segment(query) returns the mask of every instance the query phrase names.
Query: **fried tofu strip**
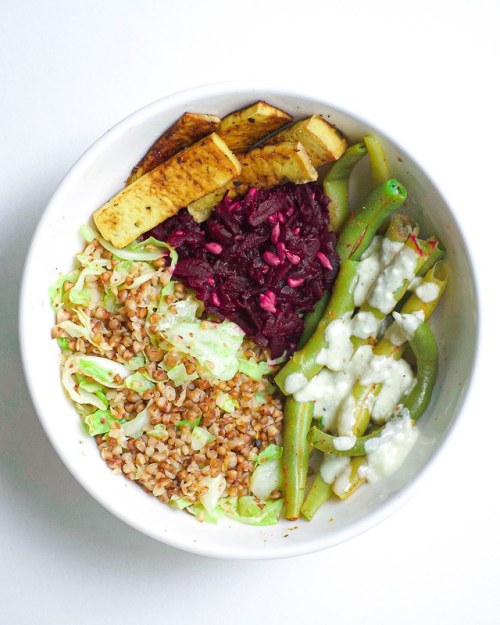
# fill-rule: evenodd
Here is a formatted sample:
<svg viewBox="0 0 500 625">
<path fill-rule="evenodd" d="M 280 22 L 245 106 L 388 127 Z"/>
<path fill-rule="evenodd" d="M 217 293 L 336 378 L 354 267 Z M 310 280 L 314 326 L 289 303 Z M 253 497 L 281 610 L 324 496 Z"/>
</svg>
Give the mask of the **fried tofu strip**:
<svg viewBox="0 0 500 625">
<path fill-rule="evenodd" d="M 222 119 L 218 133 L 226 142 L 230 149 L 237 153 L 246 152 L 259 141 L 276 130 L 293 121 L 293 117 L 287 113 L 263 101 L 258 102 L 246 108 L 233 112 Z"/>
<path fill-rule="evenodd" d="M 94 221 L 102 236 L 118 248 L 123 248 L 145 232 L 175 214 L 183 207 L 225 185 L 241 171 L 240 163 L 222 139 L 217 134 L 213 133 L 206 137 L 144 175 L 122 190 L 94 213 Z"/>
<path fill-rule="evenodd" d="M 181 150 L 191 145 L 202 138 L 213 132 L 217 132 L 220 124 L 220 119 L 214 115 L 202 114 L 186 112 L 154 142 L 145 155 L 133 169 L 126 183 L 130 184 L 146 173 L 172 157 Z"/>
<path fill-rule="evenodd" d="M 266 188 L 286 182 L 293 182 L 298 184 L 316 180 L 318 175 L 304 147 L 299 142 L 286 142 L 276 145 L 269 145 L 256 148 L 238 157 L 241 164 L 241 173 L 229 183 L 189 205 L 188 210 L 196 221 L 201 222 L 206 220 L 214 207 L 222 198 L 227 191 L 231 197 L 245 194 L 250 187 Z"/>
<path fill-rule="evenodd" d="M 347 148 L 347 141 L 339 130 L 328 122 L 322 117 L 318 115 L 314 115 L 306 119 L 299 121 L 279 132 L 269 139 L 265 144 L 276 144 L 285 141 L 296 141 L 301 142 L 309 156 L 314 167 L 318 167 L 332 161 L 338 160 Z"/>
</svg>

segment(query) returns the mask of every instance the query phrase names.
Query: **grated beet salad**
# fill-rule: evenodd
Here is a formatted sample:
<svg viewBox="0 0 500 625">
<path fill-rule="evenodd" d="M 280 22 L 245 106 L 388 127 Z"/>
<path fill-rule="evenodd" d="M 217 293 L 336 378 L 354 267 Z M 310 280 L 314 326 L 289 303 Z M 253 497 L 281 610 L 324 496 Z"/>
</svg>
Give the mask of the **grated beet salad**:
<svg viewBox="0 0 500 625">
<path fill-rule="evenodd" d="M 179 258 L 174 274 L 195 290 L 197 297 L 205 303 L 206 311 L 221 320 L 227 318 L 236 323 L 260 345 L 270 347 L 272 359 L 281 356 L 285 350 L 294 350 L 304 327 L 302 315 L 311 309 L 326 289 L 330 289 L 338 272 L 339 260 L 335 249 L 335 235 L 328 231 L 328 200 L 319 184 L 310 183 L 299 185 L 289 184 L 266 190 L 250 189 L 242 199 L 231 199 L 226 196 L 216 207 L 206 222 L 198 224 L 185 209 L 147 233 L 176 247 Z"/>
</svg>

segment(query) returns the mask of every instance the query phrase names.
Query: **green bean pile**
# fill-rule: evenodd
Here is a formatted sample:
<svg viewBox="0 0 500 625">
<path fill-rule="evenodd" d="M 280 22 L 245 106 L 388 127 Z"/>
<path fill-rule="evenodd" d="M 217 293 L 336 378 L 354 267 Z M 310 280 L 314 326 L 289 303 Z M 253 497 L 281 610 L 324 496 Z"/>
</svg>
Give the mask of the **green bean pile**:
<svg viewBox="0 0 500 625">
<path fill-rule="evenodd" d="M 388 162 L 377 136 L 367 135 L 362 142 L 351 145 L 331 169 L 323 182 L 325 192 L 330 199 L 330 229 L 337 233 L 337 250 L 342 264 L 332 294 L 326 292 L 305 320 L 305 329 L 297 349 L 275 378 L 275 382 L 286 395 L 283 444 L 283 460 L 285 515 L 287 519 L 312 518 L 324 502 L 332 496 L 332 484 L 326 483 L 318 470 L 307 493 L 311 449 L 315 448 L 323 453 L 349 457 L 351 464 L 351 483 L 347 492 L 339 496 L 342 500 L 352 494 L 365 480 L 358 475 L 358 469 L 365 460 L 367 442 L 381 435 L 382 428 L 371 420 L 370 401 L 381 391 L 382 383 L 363 385 L 358 379 L 352 390 L 355 420 L 353 431 L 355 442 L 348 450 L 336 444 L 336 437 L 323 429 L 321 422 L 314 419 L 312 401 L 298 402 L 287 389 L 286 379 L 293 374 L 301 374 L 308 382 L 321 371 L 323 365 L 318 362 L 318 355 L 327 345 L 325 330 L 332 321 L 355 313 L 354 294 L 358 280 L 357 268 L 363 254 L 369 247 L 377 233 L 385 231 L 385 237 L 417 252 L 416 274 L 425 283 L 435 285 L 437 296 L 429 302 L 408 291 L 409 279 L 393 293 L 400 315 L 418 312 L 424 319 L 405 344 L 397 346 L 389 338 L 390 327 L 379 340 L 351 337 L 355 352 L 361 345 L 370 344 L 374 355 L 400 359 L 409 347 L 417 364 L 416 384 L 399 405 L 415 424 L 428 406 L 437 374 L 438 350 L 435 338 L 427 322 L 446 286 L 448 272 L 442 251 L 435 236 L 424 240 L 418 238 L 418 227 L 409 217 L 395 212 L 405 201 L 407 193 L 402 183 L 390 177 Z M 369 157 L 374 187 L 359 210 L 350 213 L 349 184 L 353 169 L 367 153 Z M 358 308 L 382 322 L 387 313 L 365 302 Z"/>
</svg>

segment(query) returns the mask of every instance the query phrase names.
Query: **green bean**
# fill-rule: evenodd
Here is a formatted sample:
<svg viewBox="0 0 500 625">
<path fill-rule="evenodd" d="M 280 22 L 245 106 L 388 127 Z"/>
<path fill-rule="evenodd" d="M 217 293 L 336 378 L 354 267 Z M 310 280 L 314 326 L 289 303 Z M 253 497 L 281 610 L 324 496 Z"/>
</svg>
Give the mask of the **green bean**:
<svg viewBox="0 0 500 625">
<path fill-rule="evenodd" d="M 407 409 L 412 420 L 417 421 L 425 411 L 430 401 L 433 388 L 437 377 L 438 361 L 438 346 L 434 335 L 429 326 L 425 322 L 420 324 L 409 341 L 409 344 L 416 358 L 418 375 L 416 384 L 412 390 L 402 403 L 403 407 Z"/>
<path fill-rule="evenodd" d="M 412 293 L 405 302 L 401 309 L 401 314 L 414 313 L 421 310 L 424 314 L 424 320 L 427 321 L 434 311 L 447 285 L 449 271 L 447 261 L 440 260 L 426 272 L 423 278 L 422 284 L 434 284 L 437 288 L 437 292 L 436 296 L 432 301 L 426 302 L 420 299 L 416 293 Z"/>
<path fill-rule="evenodd" d="M 404 242 L 405 247 L 415 252 L 417 254 L 414 278 L 422 266 L 433 252 L 437 245 L 435 240 L 429 241 L 419 240 L 413 234 Z M 360 312 L 368 312 L 381 321 L 385 318 L 388 313 L 380 310 L 369 303 L 369 298 L 360 306 Z M 395 305 L 403 298 L 407 291 L 410 284 L 411 280 L 405 279 L 400 287 L 393 292 L 393 296 Z M 372 291 L 376 288 L 379 280 L 383 280 L 384 276 L 383 271 L 372 286 Z M 391 265 L 387 267 L 390 269 Z"/>
<path fill-rule="evenodd" d="M 311 520 L 323 504 L 328 500 L 332 493 L 333 484 L 329 484 L 324 481 L 319 470 L 318 470 L 311 488 L 301 509 L 301 513 L 307 520 Z M 356 421 L 353 431 L 355 435 L 364 433 L 369 421 L 370 412 L 364 409 L 364 403 L 362 400 L 357 406 L 359 417 Z M 342 500 L 353 492 L 361 484 L 356 482 L 356 485 L 351 479 L 351 484 L 356 486 L 342 496 L 338 495 Z M 354 400 L 358 401 L 357 396 Z"/>
<path fill-rule="evenodd" d="M 340 456 L 346 456 L 351 457 L 362 456 L 366 454 L 365 447 L 365 443 L 369 440 L 379 435 L 382 429 L 382 428 L 375 430 L 369 434 L 361 437 L 356 438 L 353 447 L 347 450 L 340 450 L 336 448 L 337 440 L 342 437 L 334 436 L 324 432 L 315 426 L 310 429 L 307 438 L 310 444 L 314 447 L 328 454 L 334 454 Z"/>
<path fill-rule="evenodd" d="M 284 442 L 283 461 L 284 483 L 285 517 L 290 520 L 298 518 L 304 497 L 307 478 L 310 450 L 310 446 L 307 440 L 307 435 L 312 419 L 313 403 L 298 403 L 292 397 L 288 397 L 285 402 L 284 411 Z M 330 292 L 325 292 L 312 311 L 306 315 L 304 330 L 299 341 L 297 348 L 300 349 L 307 344 L 323 316 L 330 297 Z"/>
<path fill-rule="evenodd" d="M 389 215 L 393 213 L 405 200 L 407 193 L 403 185 L 396 180 L 391 179 L 378 186 L 368 197 L 361 209 L 350 216 L 337 242 L 337 250 L 342 262 L 346 259 L 359 260 L 363 253 L 368 247 L 379 227 Z"/>
<path fill-rule="evenodd" d="M 405 243 L 412 234 L 418 237 L 419 227 L 413 219 L 407 215 L 399 213 L 395 213 L 391 217 L 386 231 L 384 236 L 392 241 Z"/>
<path fill-rule="evenodd" d="M 302 349 L 307 343 L 313 334 L 317 327 L 319 322 L 323 316 L 329 300 L 331 296 L 330 292 L 326 291 L 316 303 L 313 310 L 305 315 L 304 324 L 304 329 L 297 345 L 298 350 Z"/>
<path fill-rule="evenodd" d="M 332 493 L 332 485 L 324 481 L 319 471 L 318 471 L 313 482 L 312 486 L 304 503 L 301 508 L 300 513 L 306 520 L 311 521 L 321 506 L 328 500 Z"/>
<path fill-rule="evenodd" d="M 417 273 L 417 276 L 424 276 L 438 261 L 442 259 L 444 255 L 444 251 L 439 245 L 439 243 L 435 237 L 429 237 L 428 241 L 430 242 L 435 241 L 436 243 L 434 248 L 431 253 L 426 259 L 424 263 Z"/>
<path fill-rule="evenodd" d="M 372 178 L 375 185 L 379 185 L 390 178 L 390 169 L 388 161 L 379 138 L 371 134 L 369 134 L 364 137 L 364 142 L 368 152 L 372 173 Z"/>
<path fill-rule="evenodd" d="M 291 398 L 286 399 L 284 412 L 283 453 L 282 460 L 283 464 L 285 517 L 290 520 L 294 520 L 298 518 L 304 497 L 308 470 L 310 451 L 310 446 L 307 440 L 307 434 L 310 428 L 313 414 L 313 402 L 300 403 Z"/>
<path fill-rule="evenodd" d="M 359 143 L 349 146 L 340 159 L 334 163 L 324 180 L 323 185 L 324 190 L 330 201 L 328 208 L 330 215 L 329 229 L 335 232 L 339 232 L 348 218 L 349 214 L 349 179 L 353 169 L 358 162 L 366 155 L 367 149 L 363 143 Z"/>
<path fill-rule="evenodd" d="M 342 317 L 345 313 L 351 313 L 354 309 L 354 291 L 358 277 L 356 271 L 358 263 L 353 261 L 344 261 L 341 266 L 333 292 L 325 311 L 315 331 L 305 346 L 300 350 L 295 351 L 289 360 L 275 378 L 275 382 L 284 394 L 290 394 L 286 387 L 286 380 L 289 375 L 295 373 L 301 373 L 308 381 L 322 369 L 322 365 L 316 363 L 316 358 L 319 352 L 326 344 L 325 329 L 332 320 Z"/>
<path fill-rule="evenodd" d="M 332 491 L 339 499 L 344 500 L 350 496 L 365 482 L 365 478 L 361 477 L 358 470 L 362 465 L 366 464 L 366 457 L 361 456 L 351 458 L 349 464 L 350 468 L 349 483 L 347 490 L 339 490 L 337 481 L 336 479 L 332 485 Z"/>
<path fill-rule="evenodd" d="M 402 412 L 405 408 L 412 421 L 417 421 L 425 411 L 430 401 L 437 374 L 438 362 L 438 349 L 435 337 L 428 325 L 424 322 L 418 326 L 413 335 L 409 340 L 409 344 L 416 358 L 418 375 L 416 385 L 407 397 L 401 402 Z M 356 438 L 353 447 L 347 450 L 337 450 L 337 444 L 338 437 L 322 432 L 318 427 L 312 427 L 307 437 L 309 442 L 316 448 L 326 453 L 352 457 L 366 455 L 365 445 L 367 441 L 380 435 L 383 428 L 378 429 L 365 436 Z"/>
</svg>

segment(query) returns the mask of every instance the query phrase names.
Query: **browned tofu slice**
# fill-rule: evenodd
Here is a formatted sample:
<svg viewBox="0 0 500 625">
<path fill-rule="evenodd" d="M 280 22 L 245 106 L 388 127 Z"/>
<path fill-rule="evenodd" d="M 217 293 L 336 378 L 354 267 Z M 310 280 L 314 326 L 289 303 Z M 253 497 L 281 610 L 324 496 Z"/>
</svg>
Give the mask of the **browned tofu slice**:
<svg viewBox="0 0 500 625">
<path fill-rule="evenodd" d="M 241 171 L 240 163 L 222 139 L 217 134 L 213 133 L 206 137 L 144 175 L 122 190 L 94 213 L 94 221 L 102 236 L 118 248 L 123 248 L 142 234 L 176 213 L 183 207 L 226 184 Z"/>
<path fill-rule="evenodd" d="M 143 175 L 156 167 L 161 163 L 169 159 L 183 149 L 191 145 L 202 138 L 213 132 L 217 132 L 220 124 L 220 119 L 214 115 L 203 114 L 186 112 L 170 127 L 158 138 L 145 155 L 133 169 L 126 183 L 130 184 Z"/>
<path fill-rule="evenodd" d="M 275 145 L 268 145 L 256 148 L 243 155 L 239 155 L 239 160 L 241 164 L 241 173 L 226 185 L 190 204 L 188 210 L 196 221 L 201 222 L 206 220 L 214 207 L 222 198 L 227 191 L 231 197 L 244 194 L 252 186 L 260 188 L 266 188 L 286 182 L 293 182 L 298 184 L 316 180 L 318 175 L 306 151 L 300 143 L 285 142 Z"/>
<path fill-rule="evenodd" d="M 340 131 L 322 117 L 318 115 L 314 115 L 306 119 L 299 121 L 277 133 L 266 142 L 266 144 L 275 144 L 284 141 L 299 141 L 304 147 L 309 156 L 314 167 L 318 167 L 329 162 L 337 160 L 343 154 L 347 147 L 347 141 Z"/>
<path fill-rule="evenodd" d="M 246 152 L 259 141 L 276 130 L 293 121 L 293 117 L 284 111 L 273 106 L 263 101 L 258 102 L 244 109 L 233 112 L 222 119 L 218 133 L 226 142 L 230 149 L 237 153 Z"/>
</svg>

